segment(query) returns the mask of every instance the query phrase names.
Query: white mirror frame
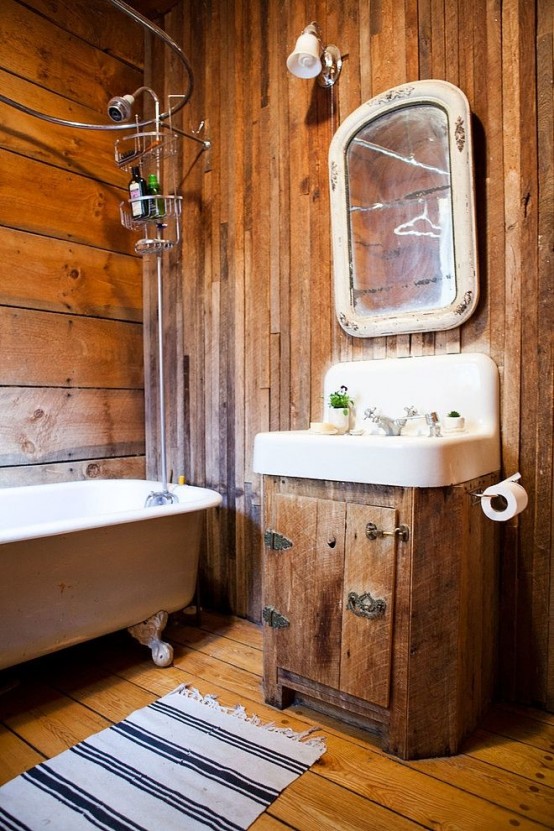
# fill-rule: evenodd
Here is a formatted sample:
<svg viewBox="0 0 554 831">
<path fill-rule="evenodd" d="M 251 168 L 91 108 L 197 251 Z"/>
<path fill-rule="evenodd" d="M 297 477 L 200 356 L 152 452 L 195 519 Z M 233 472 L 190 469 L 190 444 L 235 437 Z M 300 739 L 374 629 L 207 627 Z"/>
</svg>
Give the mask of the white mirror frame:
<svg viewBox="0 0 554 831">
<path fill-rule="evenodd" d="M 464 323 L 475 310 L 478 300 L 477 250 L 473 178 L 473 165 L 471 131 L 471 115 L 467 99 L 461 90 L 448 82 L 437 80 L 425 80 L 403 85 L 392 89 L 366 102 L 346 118 L 333 137 L 329 153 L 330 196 L 333 257 L 335 310 L 340 324 L 347 333 L 356 337 L 370 337 L 452 329 Z M 347 151 L 354 136 L 373 119 L 395 110 L 428 103 L 440 107 L 447 115 L 451 182 L 452 220 L 456 289 L 454 300 L 449 306 L 405 312 L 400 308 L 393 313 L 359 314 L 354 308 L 352 286 L 352 268 L 349 208 L 349 189 L 347 179 Z"/>
</svg>

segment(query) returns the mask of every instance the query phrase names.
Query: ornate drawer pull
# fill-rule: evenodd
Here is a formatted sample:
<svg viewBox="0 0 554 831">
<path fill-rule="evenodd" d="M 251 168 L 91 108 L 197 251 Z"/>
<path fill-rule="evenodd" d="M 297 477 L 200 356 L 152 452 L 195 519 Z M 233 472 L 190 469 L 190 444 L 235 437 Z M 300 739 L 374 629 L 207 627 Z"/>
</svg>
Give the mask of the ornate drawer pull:
<svg viewBox="0 0 554 831">
<path fill-rule="evenodd" d="M 386 611 L 386 602 L 382 599 L 374 599 L 369 592 L 359 595 L 355 592 L 351 591 L 348 595 L 347 604 L 347 608 L 356 615 L 372 619 L 382 617 Z"/>
</svg>

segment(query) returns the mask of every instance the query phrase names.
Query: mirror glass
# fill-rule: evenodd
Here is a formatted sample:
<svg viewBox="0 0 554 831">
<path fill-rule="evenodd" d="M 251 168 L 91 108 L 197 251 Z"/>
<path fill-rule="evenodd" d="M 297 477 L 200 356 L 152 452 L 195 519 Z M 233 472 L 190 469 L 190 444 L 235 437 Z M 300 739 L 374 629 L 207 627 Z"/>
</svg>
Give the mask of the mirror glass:
<svg viewBox="0 0 554 831">
<path fill-rule="evenodd" d="M 426 81 L 400 87 L 363 105 L 342 124 L 332 141 L 330 156 L 331 197 L 336 311 L 342 326 L 350 334 L 361 337 L 452 328 L 461 324 L 473 312 L 478 298 L 468 104 L 461 91 L 446 82 Z"/>
</svg>

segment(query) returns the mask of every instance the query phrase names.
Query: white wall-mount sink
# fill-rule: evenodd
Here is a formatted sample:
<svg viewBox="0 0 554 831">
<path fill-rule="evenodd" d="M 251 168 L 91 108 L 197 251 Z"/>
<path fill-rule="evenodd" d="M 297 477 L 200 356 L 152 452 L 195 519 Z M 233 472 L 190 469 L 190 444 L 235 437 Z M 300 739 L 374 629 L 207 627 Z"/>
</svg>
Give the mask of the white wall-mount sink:
<svg viewBox="0 0 554 831">
<path fill-rule="evenodd" d="M 254 448 L 254 470 L 259 473 L 297 477 L 409 487 L 440 487 L 463 482 L 500 469 L 499 400 L 497 367 L 487 354 L 465 353 L 438 356 L 347 362 L 332 366 L 325 376 L 324 397 L 326 402 L 330 392 L 345 386 L 354 402 L 352 423 L 355 431 L 364 431 L 361 435 L 321 435 L 308 430 L 261 433 L 256 436 Z M 465 416 L 465 430 L 448 433 L 443 429 L 440 438 L 413 434 L 427 431 L 424 418 L 420 423 L 423 429 L 414 431 L 415 420 L 407 425 L 410 435 L 387 436 L 373 423 L 363 419 L 364 411 L 373 406 L 384 415 L 393 418 L 404 416 L 406 407 L 414 407 L 420 413 L 437 412 L 440 418 L 453 409 Z"/>
</svg>

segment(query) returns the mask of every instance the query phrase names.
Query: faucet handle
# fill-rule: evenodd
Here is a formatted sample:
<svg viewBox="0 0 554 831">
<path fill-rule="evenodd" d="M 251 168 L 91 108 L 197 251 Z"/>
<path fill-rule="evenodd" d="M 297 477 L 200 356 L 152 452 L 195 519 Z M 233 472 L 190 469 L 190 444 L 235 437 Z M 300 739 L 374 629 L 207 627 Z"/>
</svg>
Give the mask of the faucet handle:
<svg viewBox="0 0 554 831">
<path fill-rule="evenodd" d="M 436 412 L 432 411 L 433 412 L 426 413 L 425 416 L 426 422 L 429 427 L 429 437 L 441 437 L 441 431 L 439 418 Z"/>
<path fill-rule="evenodd" d="M 418 415 L 419 415 L 418 412 L 417 408 L 412 405 L 411 406 L 405 407 L 404 408 L 405 413 L 407 418 L 412 418 Z"/>
<path fill-rule="evenodd" d="M 377 412 L 378 407 L 370 407 L 372 408 L 367 408 L 364 412 L 363 418 L 364 420 L 369 419 L 373 419 Z"/>
</svg>

